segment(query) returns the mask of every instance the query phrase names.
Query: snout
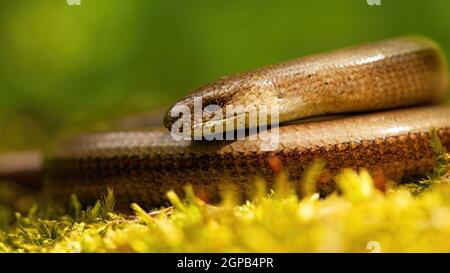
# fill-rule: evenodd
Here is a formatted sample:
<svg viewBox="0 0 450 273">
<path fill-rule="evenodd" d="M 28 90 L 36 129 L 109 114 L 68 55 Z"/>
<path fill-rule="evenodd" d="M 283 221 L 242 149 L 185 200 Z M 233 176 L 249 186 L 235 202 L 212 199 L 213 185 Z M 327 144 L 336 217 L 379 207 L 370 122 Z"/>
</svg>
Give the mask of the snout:
<svg viewBox="0 0 450 273">
<path fill-rule="evenodd" d="M 170 130 L 172 126 L 180 117 L 178 116 L 172 117 L 172 113 L 173 107 L 171 107 L 165 114 L 163 118 L 163 123 L 166 128 Z"/>
</svg>

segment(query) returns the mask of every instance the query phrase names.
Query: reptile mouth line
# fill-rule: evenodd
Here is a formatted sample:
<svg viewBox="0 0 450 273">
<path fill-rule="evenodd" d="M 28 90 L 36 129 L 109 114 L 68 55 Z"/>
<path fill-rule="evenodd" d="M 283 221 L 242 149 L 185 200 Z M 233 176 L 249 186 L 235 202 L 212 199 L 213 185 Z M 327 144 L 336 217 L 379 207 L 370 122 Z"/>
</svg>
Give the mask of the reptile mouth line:
<svg viewBox="0 0 450 273">
<path fill-rule="evenodd" d="M 212 140 L 220 140 L 225 139 L 222 135 L 226 135 L 227 140 L 243 139 L 242 138 L 266 131 L 271 128 L 279 127 L 279 112 L 277 107 L 271 107 L 272 111 L 269 113 L 266 106 L 255 107 L 250 110 L 236 111 L 229 109 L 244 109 L 244 107 L 227 106 L 229 108 L 219 108 L 217 111 L 213 112 L 203 110 L 201 114 L 202 121 L 196 121 L 196 116 L 200 116 L 199 113 L 189 114 L 187 118 L 182 117 L 185 113 L 174 117 L 171 114 L 173 108 L 167 112 L 164 118 L 165 125 L 169 127 L 172 134 L 188 137 L 194 137 L 194 141 L 203 139 Z M 179 121 L 180 126 L 173 128 L 177 121 Z M 225 118 L 217 119 L 219 116 Z M 184 126 L 189 126 L 187 130 Z"/>
</svg>

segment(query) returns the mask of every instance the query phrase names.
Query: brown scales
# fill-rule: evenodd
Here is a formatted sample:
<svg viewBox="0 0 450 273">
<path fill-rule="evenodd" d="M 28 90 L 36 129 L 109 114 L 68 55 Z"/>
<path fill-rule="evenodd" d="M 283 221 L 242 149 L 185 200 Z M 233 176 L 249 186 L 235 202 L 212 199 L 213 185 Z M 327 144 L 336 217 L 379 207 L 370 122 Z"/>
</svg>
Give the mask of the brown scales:
<svg viewBox="0 0 450 273">
<path fill-rule="evenodd" d="M 356 169 L 363 167 L 376 174 L 398 182 L 408 177 L 423 175 L 431 171 L 435 165 L 435 156 L 429 142 L 429 130 L 437 127 L 439 136 L 445 147 L 450 148 L 450 107 L 442 106 L 428 106 L 360 115 L 329 121 L 288 125 L 280 128 L 280 145 L 277 150 L 268 152 L 256 150 L 261 141 L 251 141 L 192 143 L 186 141 L 183 145 L 171 139 L 170 134 L 157 131 L 148 131 L 111 134 L 108 138 L 103 134 L 85 135 L 79 145 L 66 146 L 49 160 L 49 169 L 50 191 L 54 196 L 63 197 L 74 192 L 84 201 L 93 201 L 110 186 L 114 189 L 118 203 L 124 205 L 134 201 L 148 206 L 166 203 L 165 193 L 172 189 L 182 195 L 185 183 L 190 183 L 209 200 L 217 200 L 224 183 L 231 185 L 245 195 L 251 195 L 256 177 L 262 177 L 271 183 L 278 171 L 270 164 L 275 156 L 282 167 L 299 186 L 305 170 L 315 160 L 324 160 L 331 174 L 321 179 L 322 190 L 327 191 L 334 188 L 333 177 L 341 168 L 349 167 Z M 314 138 L 312 134 L 317 132 L 320 136 L 322 131 L 332 131 L 335 135 L 331 137 Z M 89 142 L 103 143 L 104 149 L 94 145 L 85 145 Z M 107 140 L 115 143 L 113 147 L 104 144 Z M 131 139 L 137 146 L 127 145 Z"/>
</svg>

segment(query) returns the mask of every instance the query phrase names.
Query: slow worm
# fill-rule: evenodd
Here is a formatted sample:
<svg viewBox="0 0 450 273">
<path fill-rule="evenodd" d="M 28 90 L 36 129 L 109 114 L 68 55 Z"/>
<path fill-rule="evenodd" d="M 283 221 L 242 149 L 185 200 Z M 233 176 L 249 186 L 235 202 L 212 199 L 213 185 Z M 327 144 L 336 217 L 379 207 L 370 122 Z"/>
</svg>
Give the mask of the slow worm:
<svg viewBox="0 0 450 273">
<path fill-rule="evenodd" d="M 209 200 L 216 200 L 223 185 L 231 186 L 244 194 L 251 194 L 255 177 L 262 177 L 271 183 L 276 172 L 273 165 L 274 160 L 288 173 L 292 181 L 300 181 L 307 166 L 317 159 L 325 161 L 331 177 L 344 167 L 363 168 L 398 182 L 407 178 L 427 174 L 435 165 L 435 157 L 429 143 L 429 131 L 435 127 L 444 146 L 450 148 L 450 106 L 438 105 L 446 96 L 448 80 L 446 61 L 438 46 L 428 39 L 417 37 L 403 37 L 306 57 L 223 78 L 194 91 L 174 105 L 171 109 L 184 105 L 193 110 L 194 106 L 193 98 L 200 95 L 203 100 L 202 108 L 215 103 L 221 110 L 230 105 L 278 105 L 281 125 L 278 129 L 278 146 L 272 150 L 261 150 L 261 140 L 214 141 L 174 140 L 168 129 L 139 129 L 84 134 L 68 140 L 46 155 L 43 170 L 35 167 L 44 179 L 44 191 L 55 198 L 63 198 L 75 192 L 81 200 L 88 201 L 95 199 L 108 187 L 113 187 L 119 206 L 135 202 L 150 206 L 162 204 L 166 201 L 165 193 L 172 189 L 182 194 L 184 184 L 191 183 L 198 194 Z M 191 116 L 192 129 L 200 128 L 213 118 L 210 114 L 197 119 Z M 337 113 L 335 118 L 305 122 L 292 122 L 299 119 Z M 168 111 L 164 118 L 164 124 L 169 128 L 179 119 Z M 333 186 L 332 179 L 324 179 L 326 186 Z M 7 177 L 8 168 L 3 168 L 0 176 Z M 7 166 L 8 160 L 0 156 L 0 162 Z M 221 119 L 215 124 L 222 124 L 227 120 Z"/>
</svg>

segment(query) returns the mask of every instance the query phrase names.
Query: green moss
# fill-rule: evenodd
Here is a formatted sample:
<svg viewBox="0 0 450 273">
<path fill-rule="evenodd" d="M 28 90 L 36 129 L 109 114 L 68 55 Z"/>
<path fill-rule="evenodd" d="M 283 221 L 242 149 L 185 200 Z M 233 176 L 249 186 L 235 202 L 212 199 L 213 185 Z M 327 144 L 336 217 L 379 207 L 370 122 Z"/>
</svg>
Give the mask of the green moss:
<svg viewBox="0 0 450 273">
<path fill-rule="evenodd" d="M 80 210 L 78 205 L 72 207 L 71 213 L 54 219 L 44 219 L 37 217 L 32 213 L 26 216 L 17 213 L 14 226 L 7 230 L 0 232 L 0 250 L 6 252 L 170 252 L 223 251 L 227 252 L 264 251 L 350 251 L 365 252 L 369 243 L 374 241 L 381 246 L 381 251 L 450 251 L 450 184 L 440 184 L 416 197 L 406 188 L 389 189 L 385 194 L 374 188 L 372 179 L 364 170 L 357 173 L 347 169 L 338 178 L 343 195 L 333 194 L 321 200 L 316 193 L 299 200 L 295 194 L 278 194 L 272 191 L 267 194 L 262 190 L 253 201 L 239 206 L 233 206 L 226 204 L 216 207 L 205 204 L 194 196 L 192 188 L 188 187 L 186 200 L 182 201 L 172 192 L 168 195 L 175 207 L 156 212 L 148 213 L 135 204 L 131 204 L 136 216 L 130 217 L 114 213 L 112 209 L 113 197 L 111 192 L 94 206 L 84 211 Z"/>
<path fill-rule="evenodd" d="M 449 156 L 438 142 L 434 132 L 433 144 L 439 163 L 434 173 L 426 180 L 395 187 L 390 186 L 384 193 L 375 188 L 373 179 L 367 171 L 343 170 L 336 178 L 340 191 L 321 199 L 314 191 L 314 183 L 323 166 L 319 163 L 311 167 L 305 178 L 303 191 L 305 198 L 299 199 L 294 193 L 291 182 L 282 173 L 279 177 L 275 189 L 268 191 L 263 181 L 257 181 L 257 192 L 254 198 L 242 205 L 236 205 L 233 191 L 224 192 L 223 203 L 217 206 L 207 205 L 195 196 L 192 187 L 186 186 L 186 197 L 182 201 L 173 191 L 166 194 L 174 206 L 157 211 L 146 212 L 137 204 L 131 204 L 135 216 L 122 215 L 114 212 L 114 199 L 112 189 L 91 207 L 83 211 L 75 196 L 71 197 L 67 211 L 53 207 L 32 207 L 26 216 L 16 212 L 14 222 L 0 231 L 0 251 L 5 252 L 291 252 L 358 252 L 381 251 L 385 252 L 450 251 L 450 185 L 448 181 Z"/>
</svg>

